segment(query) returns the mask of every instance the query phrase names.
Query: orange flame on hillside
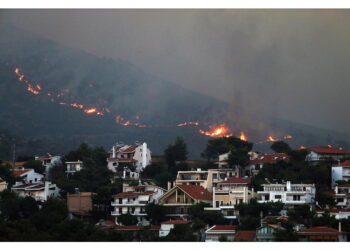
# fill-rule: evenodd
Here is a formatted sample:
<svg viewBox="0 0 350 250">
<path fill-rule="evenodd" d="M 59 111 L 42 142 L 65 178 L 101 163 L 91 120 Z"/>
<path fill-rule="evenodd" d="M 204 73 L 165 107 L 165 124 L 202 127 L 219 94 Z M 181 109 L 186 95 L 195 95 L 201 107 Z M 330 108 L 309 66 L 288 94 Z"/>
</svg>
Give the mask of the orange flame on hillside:
<svg viewBox="0 0 350 250">
<path fill-rule="evenodd" d="M 268 142 L 274 142 L 278 140 L 278 139 L 272 136 L 269 136 L 267 139 Z"/>
<path fill-rule="evenodd" d="M 205 131 L 200 129 L 199 132 L 205 135 L 212 137 L 228 137 L 232 136 L 232 135 L 229 130 L 226 126 L 227 125 L 222 124 L 216 127 L 212 126 L 210 128 L 212 129 L 209 131 Z"/>
<path fill-rule="evenodd" d="M 248 139 L 246 135 L 245 136 L 244 132 L 241 132 L 239 137 L 240 139 L 240 140 L 245 141 L 249 140 Z"/>
</svg>

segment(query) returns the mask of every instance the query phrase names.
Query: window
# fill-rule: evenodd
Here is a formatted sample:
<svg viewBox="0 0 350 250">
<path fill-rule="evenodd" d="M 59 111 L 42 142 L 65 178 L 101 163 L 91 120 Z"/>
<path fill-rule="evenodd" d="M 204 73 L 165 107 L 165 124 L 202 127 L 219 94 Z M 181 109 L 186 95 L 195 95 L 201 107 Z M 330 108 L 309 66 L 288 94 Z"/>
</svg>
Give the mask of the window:
<svg viewBox="0 0 350 250">
<path fill-rule="evenodd" d="M 122 208 L 119 208 L 119 214 L 122 214 Z"/>
<path fill-rule="evenodd" d="M 293 201 L 300 201 L 300 195 L 293 195 Z"/>
<path fill-rule="evenodd" d="M 281 199 L 283 197 L 280 195 L 275 195 L 275 199 Z"/>
<path fill-rule="evenodd" d="M 122 204 L 122 198 L 119 198 L 119 204 Z"/>
</svg>

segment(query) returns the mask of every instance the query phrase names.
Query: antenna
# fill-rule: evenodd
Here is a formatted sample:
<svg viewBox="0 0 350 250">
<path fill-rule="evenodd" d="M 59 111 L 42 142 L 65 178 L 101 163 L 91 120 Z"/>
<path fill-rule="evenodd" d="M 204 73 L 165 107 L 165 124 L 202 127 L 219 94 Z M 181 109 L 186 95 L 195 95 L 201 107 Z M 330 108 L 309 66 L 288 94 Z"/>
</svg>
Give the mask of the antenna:
<svg viewBox="0 0 350 250">
<path fill-rule="evenodd" d="M 15 168 L 15 164 L 16 150 L 16 146 L 17 145 L 13 144 L 13 160 L 12 158 L 13 162 L 13 168 Z"/>
</svg>

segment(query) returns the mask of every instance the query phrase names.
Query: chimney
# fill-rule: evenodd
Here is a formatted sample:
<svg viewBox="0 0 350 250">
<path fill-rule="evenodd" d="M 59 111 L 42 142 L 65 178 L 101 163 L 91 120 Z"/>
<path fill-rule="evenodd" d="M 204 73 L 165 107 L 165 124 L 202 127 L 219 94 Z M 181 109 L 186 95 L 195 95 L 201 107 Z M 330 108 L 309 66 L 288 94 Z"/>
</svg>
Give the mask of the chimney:
<svg viewBox="0 0 350 250">
<path fill-rule="evenodd" d="M 336 185 L 335 188 L 335 193 L 338 194 L 338 185 Z"/>
<path fill-rule="evenodd" d="M 142 145 L 142 168 L 144 169 L 146 167 L 147 163 L 147 144 L 144 142 Z"/>
<path fill-rule="evenodd" d="M 286 185 L 287 187 L 287 191 L 291 191 L 291 181 L 287 181 Z"/>
<path fill-rule="evenodd" d="M 172 187 L 172 182 L 170 181 L 168 181 L 167 186 L 167 187 L 169 191 Z"/>
<path fill-rule="evenodd" d="M 197 168 L 197 171 L 201 171 L 201 168 Z"/>
<path fill-rule="evenodd" d="M 339 221 L 338 224 L 338 230 L 340 233 L 342 229 L 341 226 L 341 221 Z"/>
<path fill-rule="evenodd" d="M 115 158 L 116 156 L 115 146 L 113 144 L 112 153 L 112 158 Z"/>
</svg>

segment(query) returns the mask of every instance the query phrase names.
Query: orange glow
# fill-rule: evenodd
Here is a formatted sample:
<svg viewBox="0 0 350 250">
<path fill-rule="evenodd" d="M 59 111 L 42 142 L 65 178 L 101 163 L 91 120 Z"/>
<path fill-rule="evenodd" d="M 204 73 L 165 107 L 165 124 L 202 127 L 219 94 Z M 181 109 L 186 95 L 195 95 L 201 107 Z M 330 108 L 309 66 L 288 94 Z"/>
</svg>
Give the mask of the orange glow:
<svg viewBox="0 0 350 250">
<path fill-rule="evenodd" d="M 302 150 L 307 148 L 304 146 L 300 146 L 299 149 Z"/>
<path fill-rule="evenodd" d="M 90 109 L 85 109 L 84 112 L 88 114 L 91 114 L 96 112 L 97 111 L 96 108 L 88 108 Z"/>
<path fill-rule="evenodd" d="M 226 126 L 227 125 L 222 124 L 216 127 L 210 126 L 211 130 L 209 131 L 205 131 L 200 129 L 199 132 L 205 135 L 212 137 L 228 137 L 232 136 L 232 135 L 229 130 Z"/>
<path fill-rule="evenodd" d="M 332 148 L 332 145 L 328 144 L 327 146 L 330 148 Z"/>
<path fill-rule="evenodd" d="M 273 142 L 278 140 L 278 139 L 272 136 L 269 136 L 267 139 L 268 142 Z"/>
<path fill-rule="evenodd" d="M 290 135 L 287 135 L 282 138 L 286 139 L 290 139 L 294 138 Z"/>
<path fill-rule="evenodd" d="M 244 132 L 241 132 L 239 137 L 241 141 L 242 140 L 243 141 L 247 141 L 248 140 L 246 134 L 245 136 Z"/>
<path fill-rule="evenodd" d="M 39 93 L 39 91 L 35 90 L 32 85 L 29 84 L 27 87 L 27 90 L 33 94 L 36 95 L 40 94 Z"/>
</svg>

